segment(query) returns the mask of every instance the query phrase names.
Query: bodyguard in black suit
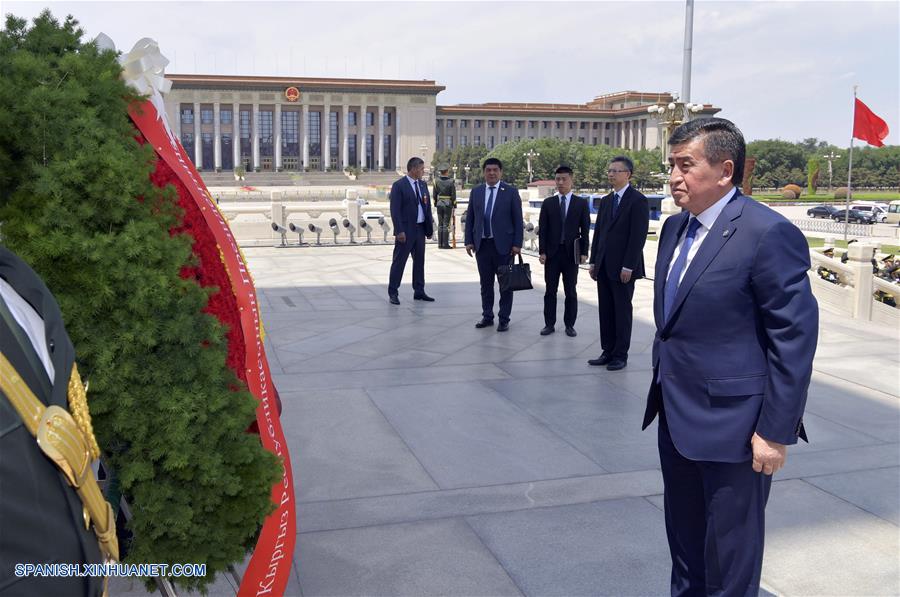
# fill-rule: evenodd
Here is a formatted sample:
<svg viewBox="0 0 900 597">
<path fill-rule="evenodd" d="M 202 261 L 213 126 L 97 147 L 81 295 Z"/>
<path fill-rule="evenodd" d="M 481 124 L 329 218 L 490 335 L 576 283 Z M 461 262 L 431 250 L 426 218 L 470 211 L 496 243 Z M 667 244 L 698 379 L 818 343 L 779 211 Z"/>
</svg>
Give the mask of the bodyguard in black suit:
<svg viewBox="0 0 900 597">
<path fill-rule="evenodd" d="M 586 199 L 573 194 L 573 170 L 567 166 L 559 166 L 555 172 L 555 180 L 558 193 L 543 201 L 539 218 L 539 247 L 540 261 L 544 266 L 546 291 L 544 297 L 544 316 L 545 326 L 541 331 L 541 336 L 555 332 L 557 296 L 560 274 L 562 275 L 565 296 L 564 322 L 567 336 L 573 337 L 577 335 L 574 327 L 577 316 L 577 298 L 576 287 L 579 264 L 587 261 L 588 254 L 590 222 L 589 207 Z"/>
<path fill-rule="evenodd" d="M 466 213 L 465 228 L 466 251 L 469 256 L 475 255 L 479 273 L 482 304 L 482 319 L 475 324 L 476 328 L 492 327 L 493 323 L 494 286 L 498 267 L 509 264 L 513 256 L 520 254 L 523 238 L 523 220 L 521 196 L 516 188 L 501 181 L 502 173 L 502 162 L 496 158 L 487 158 L 483 164 L 484 183 L 472 189 Z M 513 292 L 509 290 L 500 294 L 498 332 L 507 332 L 513 299 Z"/>
<path fill-rule="evenodd" d="M 43 451 L 5 389 L 0 389 L 0 595 L 100 595 L 103 590 L 103 577 L 57 577 L 29 575 L 16 577 L 15 564 L 96 564 L 103 561 L 97 537 L 85 524 L 83 503 L 60 469 Z M 67 390 L 73 370 L 74 350 L 65 329 L 59 308 L 51 293 L 31 268 L 6 248 L 0 246 L 0 353 L 12 369 L 0 368 L 0 386 L 12 388 L 11 393 L 21 405 L 22 395 L 27 394 L 36 399 L 35 406 L 42 410 L 51 405 L 68 410 Z"/>
<path fill-rule="evenodd" d="M 408 161 L 407 168 L 408 174 L 393 183 L 390 194 L 390 211 L 395 233 L 395 242 L 389 280 L 388 293 L 391 304 L 400 305 L 398 292 L 407 260 L 411 253 L 413 258 L 413 281 L 414 299 L 431 302 L 435 300 L 424 292 L 424 273 L 425 239 L 433 237 L 433 224 L 431 216 L 431 206 L 427 186 L 421 179 L 424 172 L 424 162 L 421 158 L 413 157 Z"/>
<path fill-rule="evenodd" d="M 599 366 L 606 365 L 608 370 L 613 371 L 626 367 L 632 329 L 632 301 L 635 280 L 644 277 L 643 249 L 649 226 L 649 210 L 647 198 L 629 184 L 633 169 L 633 161 L 625 156 L 617 156 L 611 160 L 606 173 L 614 191 L 601 199 L 596 220 L 590 260 L 590 273 L 592 278 L 597 281 L 602 353 L 599 358 L 588 360 L 589 365 Z"/>
</svg>

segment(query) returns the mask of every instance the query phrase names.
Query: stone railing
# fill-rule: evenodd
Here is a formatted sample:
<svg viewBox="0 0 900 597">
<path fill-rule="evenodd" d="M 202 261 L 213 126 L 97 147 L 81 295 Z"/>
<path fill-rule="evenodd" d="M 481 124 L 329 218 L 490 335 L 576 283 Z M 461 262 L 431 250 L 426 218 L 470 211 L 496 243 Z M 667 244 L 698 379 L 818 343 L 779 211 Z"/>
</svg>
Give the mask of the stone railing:
<svg viewBox="0 0 900 597">
<path fill-rule="evenodd" d="M 820 232 L 826 234 L 843 234 L 845 226 L 844 222 L 822 219 L 792 219 L 791 222 L 801 230 L 809 232 Z M 874 235 L 876 227 L 875 225 L 870 225 L 852 223 L 846 224 L 848 235 L 855 237 L 870 237 Z"/>
<path fill-rule="evenodd" d="M 849 246 L 847 263 L 841 263 L 840 258 L 827 257 L 820 250 L 810 249 L 811 268 L 809 274 L 812 289 L 820 305 L 826 306 L 856 320 L 871 321 L 884 325 L 896 327 L 900 324 L 900 309 L 892 307 L 874 299 L 875 290 L 880 290 L 891 295 L 900 302 L 900 285 L 894 284 L 873 275 L 871 260 L 873 252 L 878 246 L 866 243 L 854 243 Z M 821 266 L 837 275 L 837 283 L 823 279 L 818 272 Z"/>
</svg>

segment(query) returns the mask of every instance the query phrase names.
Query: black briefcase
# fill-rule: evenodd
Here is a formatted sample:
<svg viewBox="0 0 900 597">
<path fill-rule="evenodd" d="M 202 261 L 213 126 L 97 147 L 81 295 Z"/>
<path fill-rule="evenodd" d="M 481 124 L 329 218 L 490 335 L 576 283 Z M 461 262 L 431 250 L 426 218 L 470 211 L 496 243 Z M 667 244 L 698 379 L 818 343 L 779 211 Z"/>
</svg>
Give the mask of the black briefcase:
<svg viewBox="0 0 900 597">
<path fill-rule="evenodd" d="M 497 273 L 501 293 L 510 290 L 515 291 L 532 289 L 530 265 L 523 262 L 521 254 L 518 254 L 518 263 L 513 263 L 498 267 Z"/>
</svg>

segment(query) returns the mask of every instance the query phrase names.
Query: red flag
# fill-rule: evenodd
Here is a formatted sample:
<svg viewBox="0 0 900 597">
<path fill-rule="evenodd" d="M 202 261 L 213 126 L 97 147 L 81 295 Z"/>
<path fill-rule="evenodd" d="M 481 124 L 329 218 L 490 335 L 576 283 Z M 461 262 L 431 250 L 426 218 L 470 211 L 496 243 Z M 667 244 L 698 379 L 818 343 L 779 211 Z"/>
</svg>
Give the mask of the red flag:
<svg viewBox="0 0 900 597">
<path fill-rule="evenodd" d="M 880 147 L 884 145 L 882 141 L 889 133 L 889 128 L 886 122 L 869 109 L 861 100 L 855 98 L 855 109 L 854 116 L 853 137 L 865 141 L 873 146 Z"/>
</svg>

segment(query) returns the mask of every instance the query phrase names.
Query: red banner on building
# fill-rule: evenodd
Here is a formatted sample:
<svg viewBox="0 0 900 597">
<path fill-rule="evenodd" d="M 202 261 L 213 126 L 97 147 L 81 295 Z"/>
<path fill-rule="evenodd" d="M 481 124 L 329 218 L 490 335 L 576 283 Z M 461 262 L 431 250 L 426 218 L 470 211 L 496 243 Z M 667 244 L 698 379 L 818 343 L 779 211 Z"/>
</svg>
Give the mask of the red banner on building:
<svg viewBox="0 0 900 597">
<path fill-rule="evenodd" d="M 219 248 L 240 311 L 240 325 L 246 349 L 243 375 L 250 391 L 259 401 L 256 413 L 261 443 L 268 450 L 280 458 L 282 465 L 282 479 L 273 486 L 271 497 L 277 508 L 266 519 L 239 590 L 239 595 L 284 595 L 292 564 L 296 535 L 296 518 L 290 458 L 278 415 L 275 393 L 263 344 L 259 307 L 253 282 L 228 224 L 209 194 L 199 174 L 180 143 L 170 132 L 164 118 L 149 100 L 132 106 L 130 115 L 135 125 L 159 156 L 175 173 L 197 205 Z"/>
</svg>

